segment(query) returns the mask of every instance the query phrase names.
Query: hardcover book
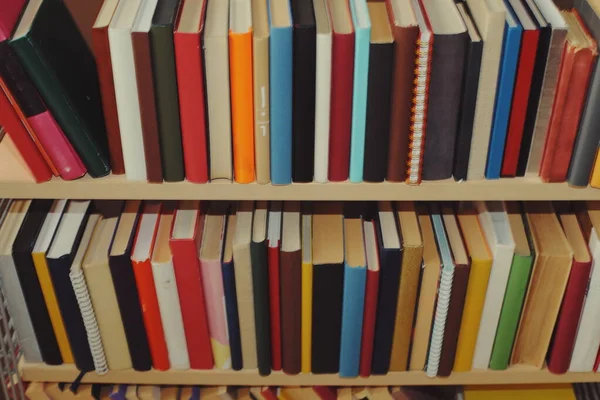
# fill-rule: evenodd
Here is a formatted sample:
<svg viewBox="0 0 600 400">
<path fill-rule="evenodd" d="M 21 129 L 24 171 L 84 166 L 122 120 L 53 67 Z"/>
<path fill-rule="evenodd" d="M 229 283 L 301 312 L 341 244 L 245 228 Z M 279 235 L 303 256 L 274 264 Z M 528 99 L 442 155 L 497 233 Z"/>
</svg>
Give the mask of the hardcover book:
<svg viewBox="0 0 600 400">
<path fill-rule="evenodd" d="M 270 85 L 269 78 L 270 74 L 269 63 L 269 48 L 270 34 L 268 16 L 268 7 L 267 0 L 252 0 L 252 23 L 253 29 L 252 33 L 253 67 L 253 88 L 254 110 L 254 143 L 255 147 L 254 152 L 256 175 L 256 182 L 260 184 L 267 184 L 271 181 L 270 172 Z"/>
</svg>

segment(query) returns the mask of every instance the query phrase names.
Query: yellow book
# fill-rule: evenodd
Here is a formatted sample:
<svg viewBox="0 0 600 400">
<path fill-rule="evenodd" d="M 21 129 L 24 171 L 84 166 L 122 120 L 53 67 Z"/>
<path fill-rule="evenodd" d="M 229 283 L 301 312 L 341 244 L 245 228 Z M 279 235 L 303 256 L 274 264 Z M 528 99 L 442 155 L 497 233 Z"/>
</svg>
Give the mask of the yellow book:
<svg viewBox="0 0 600 400">
<path fill-rule="evenodd" d="M 571 384 L 552 384 L 550 385 L 515 385 L 508 386 L 504 385 L 490 386 L 468 386 L 464 388 L 464 400 L 503 400 L 507 399 L 514 400 L 577 400 Z"/>
<path fill-rule="evenodd" d="M 25 392 L 26 397 L 31 400 L 50 400 L 50 398 L 45 392 L 44 383 L 38 382 L 30 382 Z"/>
<path fill-rule="evenodd" d="M 55 200 L 40 231 L 32 253 L 32 257 L 42 292 L 48 311 L 51 322 L 57 341 L 62 358 L 64 363 L 74 363 L 74 359 L 61 312 L 59 308 L 53 284 L 50 275 L 46 259 L 46 255 L 60 221 L 62 215 L 67 202 L 66 200 Z"/>
<path fill-rule="evenodd" d="M 590 185 L 594 188 L 600 188 L 600 153 L 597 153 L 595 160 L 594 165 L 592 172 L 590 181 Z"/>
<path fill-rule="evenodd" d="M 301 369 L 302 373 L 311 373 L 311 346 L 312 324 L 312 296 L 313 274 L 312 251 L 312 215 L 302 215 L 302 295 L 301 297 L 302 301 L 301 310 L 302 315 L 301 322 Z"/>
<path fill-rule="evenodd" d="M 471 266 L 465 301 L 459 334 L 453 371 L 462 372 L 471 370 L 472 362 L 482 314 L 492 263 L 492 257 L 487 243 L 478 221 L 478 215 L 472 204 L 464 202 L 458 214 L 458 219 L 464 238 L 471 262 Z"/>
<path fill-rule="evenodd" d="M 95 398 L 92 392 L 92 385 L 90 384 L 82 384 L 77 388 L 77 392 L 75 394 L 75 399 L 78 400 L 95 400 Z M 133 400 L 128 398 L 127 398 L 127 400 Z"/>
</svg>

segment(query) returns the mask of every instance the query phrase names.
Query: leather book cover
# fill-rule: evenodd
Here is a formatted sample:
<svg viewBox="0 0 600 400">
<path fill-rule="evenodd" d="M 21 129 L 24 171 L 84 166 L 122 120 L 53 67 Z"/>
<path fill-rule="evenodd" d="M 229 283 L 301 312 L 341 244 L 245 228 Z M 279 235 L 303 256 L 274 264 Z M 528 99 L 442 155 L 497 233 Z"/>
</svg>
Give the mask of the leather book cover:
<svg viewBox="0 0 600 400">
<path fill-rule="evenodd" d="M 396 19 L 393 10 L 392 1 L 386 1 L 394 39 L 394 68 L 391 88 L 392 92 L 392 98 L 390 118 L 389 148 L 387 174 L 386 180 L 394 182 L 404 182 L 406 178 L 406 164 L 408 156 L 411 119 L 415 58 L 419 29 L 417 25 L 410 25 L 402 26 L 395 23 Z"/>
<path fill-rule="evenodd" d="M 281 251 L 281 287 L 282 345 L 282 361 L 283 371 L 287 374 L 298 374 L 301 370 L 301 301 L 302 279 L 302 263 L 301 250 L 290 252 Z"/>
<path fill-rule="evenodd" d="M 254 295 L 254 306 L 256 337 L 256 341 L 258 369 L 261 376 L 269 375 L 271 371 L 270 321 L 269 302 L 269 284 L 268 267 L 267 244 L 266 239 L 258 243 L 253 240 L 250 247 L 252 270 L 252 284 Z"/>
<path fill-rule="evenodd" d="M 25 301 L 39 346 L 43 361 L 50 365 L 61 365 L 63 361 L 47 308 L 31 254 L 45 219 L 52 205 L 53 200 L 33 200 L 29 208 L 13 244 L 12 255 L 17 273 L 24 295 Z"/>
<path fill-rule="evenodd" d="M 186 179 L 191 182 L 198 183 L 206 183 L 208 179 L 207 128 L 204 77 L 204 65 L 202 43 L 202 39 L 207 1 L 200 3 L 202 7 L 199 14 L 194 14 L 193 29 L 182 25 L 181 18 L 174 34 L 174 41 L 177 73 L 181 126 L 181 130 Z M 187 10 L 188 3 L 190 7 L 197 6 L 196 2 L 185 2 L 182 9 L 182 15 L 193 12 L 197 10 Z"/>
<path fill-rule="evenodd" d="M 380 270 L 367 270 L 364 304 L 363 329 L 361 340 L 361 350 L 359 371 L 360 377 L 367 377 L 371 375 L 373 355 L 374 343 L 375 325 L 377 313 L 378 290 L 380 278 Z"/>
<path fill-rule="evenodd" d="M 314 164 L 315 129 L 316 53 L 316 23 L 312 1 L 298 0 L 291 0 L 293 27 L 293 94 L 292 127 L 293 152 L 292 175 L 293 182 L 313 182 Z"/>
<path fill-rule="evenodd" d="M 173 182 L 183 181 L 185 177 L 179 108 L 177 77 L 175 61 L 174 36 L 174 26 L 178 17 L 180 5 L 180 0 L 165 0 L 159 1 L 153 17 L 150 32 L 152 63 L 152 69 L 154 80 L 158 127 L 164 181 Z"/>
<path fill-rule="evenodd" d="M 43 1 L 35 14 L 30 26 L 25 27 L 22 35 L 14 36 L 10 43 L 27 73 L 39 91 L 43 99 L 86 166 L 91 177 L 99 177 L 107 175 L 110 171 L 107 140 L 99 90 L 96 65 L 94 58 L 65 5 L 62 1 Z M 33 2 L 26 7 L 36 7 Z M 69 47 L 64 47 L 63 43 L 69 43 Z M 50 36 L 54 40 L 45 40 Z M 76 63 L 71 61 L 77 59 Z"/>
<path fill-rule="evenodd" d="M 458 129 L 454 154 L 453 176 L 456 181 L 466 180 L 469 163 L 478 91 L 484 42 L 481 37 L 465 3 L 459 3 L 457 6 L 466 24 L 468 35 L 463 78 L 463 90 L 461 96 L 461 107 L 459 113 Z"/>
<path fill-rule="evenodd" d="M 566 179 L 569 166 L 579 128 L 580 120 L 587 96 L 588 85 L 597 56 L 597 43 L 590 35 L 576 9 L 568 12 L 562 12 L 569 26 L 566 48 L 563 54 L 562 62 L 553 110 L 548 129 L 548 133 L 541 163 L 540 176 L 543 182 L 561 182 Z"/>
<path fill-rule="evenodd" d="M 155 85 L 152 73 L 153 69 L 152 64 L 151 44 L 149 32 L 132 32 L 132 41 L 133 45 L 136 75 L 144 140 L 144 147 L 147 177 L 149 182 L 159 183 L 163 183 L 163 163 L 161 159 L 160 143 L 157 111 L 156 106 Z"/>
<path fill-rule="evenodd" d="M 91 50 L 93 47 L 93 25 L 105 1 L 103 0 L 88 0 L 84 2 L 80 0 L 63 0 L 72 17 L 85 41 Z"/>
</svg>

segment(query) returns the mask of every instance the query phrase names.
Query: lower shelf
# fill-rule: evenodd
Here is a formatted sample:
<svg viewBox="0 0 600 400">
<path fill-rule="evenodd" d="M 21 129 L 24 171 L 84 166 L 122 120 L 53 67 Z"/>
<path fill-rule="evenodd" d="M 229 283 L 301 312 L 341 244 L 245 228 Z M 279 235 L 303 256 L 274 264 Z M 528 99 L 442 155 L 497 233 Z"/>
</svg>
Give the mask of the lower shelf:
<svg viewBox="0 0 600 400">
<path fill-rule="evenodd" d="M 303 374 L 297 375 L 287 375 L 281 372 L 275 372 L 265 377 L 259 375 L 257 371 L 222 371 L 218 370 L 202 371 L 198 370 L 178 371 L 160 371 L 138 372 L 132 370 L 114 371 L 102 376 L 95 373 L 87 373 L 82 382 L 96 383 L 167 385 L 224 385 L 247 386 L 385 386 L 432 385 L 468 385 L 491 384 L 527 384 L 589 382 L 600 381 L 600 373 L 569 373 L 562 375 L 552 374 L 546 370 L 533 370 L 525 368 L 512 368 L 505 371 L 483 371 L 456 373 L 447 378 L 428 378 L 424 372 L 392 372 L 384 376 L 372 376 L 368 378 L 349 379 L 330 374 L 322 375 Z M 43 364 L 32 364 L 22 363 L 19 368 L 24 381 L 55 382 L 73 382 L 80 372 L 73 366 L 50 366 Z"/>
</svg>

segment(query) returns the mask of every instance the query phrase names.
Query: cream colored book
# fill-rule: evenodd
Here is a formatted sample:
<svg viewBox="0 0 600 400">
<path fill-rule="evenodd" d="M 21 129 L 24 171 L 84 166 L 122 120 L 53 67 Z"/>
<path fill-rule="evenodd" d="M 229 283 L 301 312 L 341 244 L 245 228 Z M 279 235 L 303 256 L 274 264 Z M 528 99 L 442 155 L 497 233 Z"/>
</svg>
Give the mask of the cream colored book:
<svg viewBox="0 0 600 400">
<path fill-rule="evenodd" d="M 160 386 L 142 385 L 138 386 L 137 395 L 140 400 L 161 400 L 161 390 Z"/>
<path fill-rule="evenodd" d="M 30 400 L 50 400 L 50 397 L 46 393 L 44 389 L 45 384 L 41 382 L 30 382 L 25 392 L 26 397 Z"/>
<path fill-rule="evenodd" d="M 269 92 L 270 88 L 269 83 L 269 40 L 270 34 L 268 18 L 267 0 L 252 0 L 253 50 L 254 117 L 255 129 L 255 156 L 256 182 L 260 184 L 266 184 L 270 182 L 270 129 Z"/>
<path fill-rule="evenodd" d="M 129 385 L 127 388 L 125 396 L 126 400 L 139 400 L 138 393 L 138 385 Z"/>
<path fill-rule="evenodd" d="M 11 138 L 1 126 L 0 128 L 0 181 L 28 182 L 35 183 L 35 180 L 29 168 Z"/>
</svg>

